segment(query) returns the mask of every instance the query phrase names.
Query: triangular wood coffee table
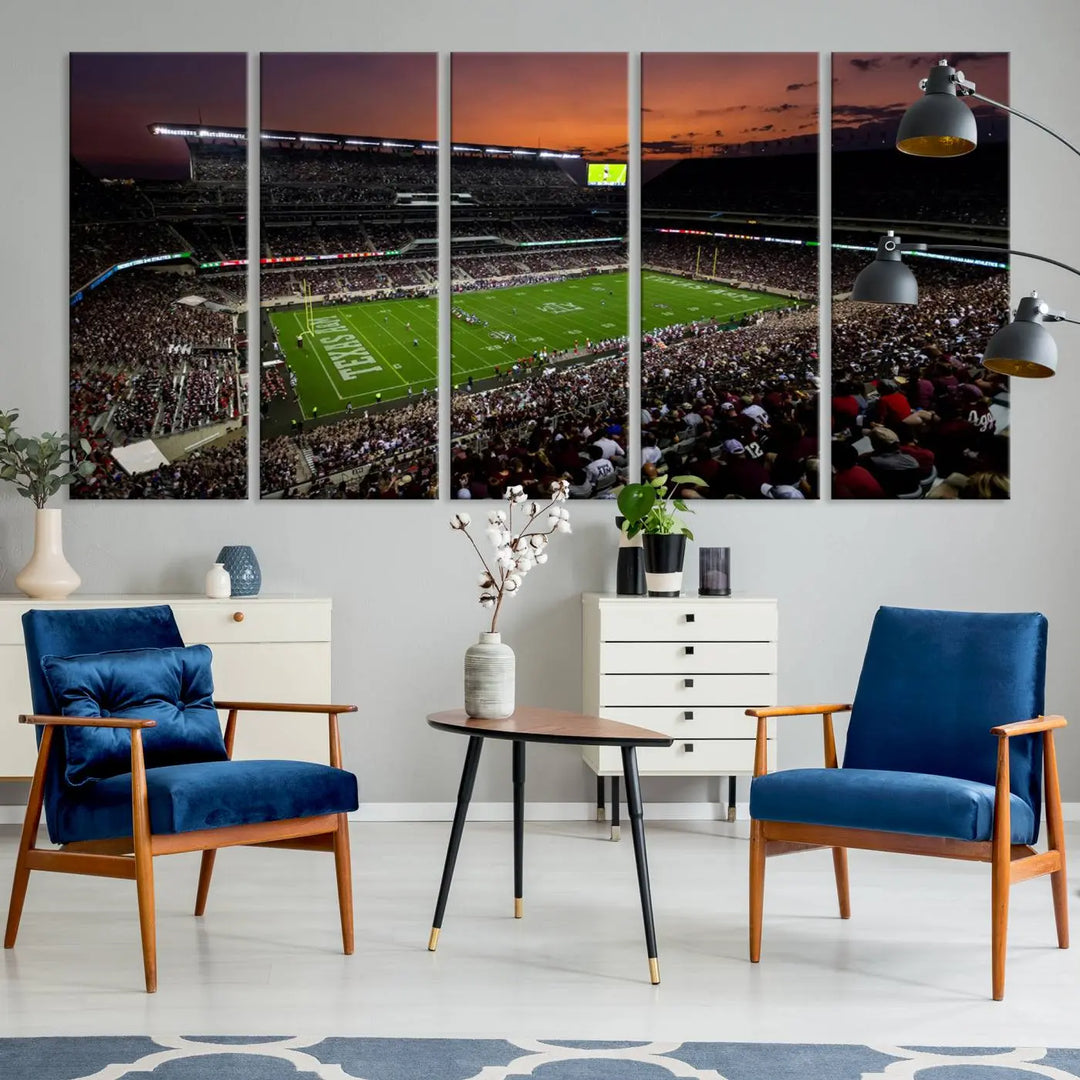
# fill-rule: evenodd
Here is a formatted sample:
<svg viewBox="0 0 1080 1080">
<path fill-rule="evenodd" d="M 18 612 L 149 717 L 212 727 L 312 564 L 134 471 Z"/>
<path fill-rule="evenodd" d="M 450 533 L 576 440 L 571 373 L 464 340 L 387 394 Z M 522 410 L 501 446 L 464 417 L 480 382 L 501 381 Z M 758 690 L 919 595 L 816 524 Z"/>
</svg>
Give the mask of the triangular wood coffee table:
<svg viewBox="0 0 1080 1080">
<path fill-rule="evenodd" d="M 436 950 L 483 743 L 486 737 L 513 741 L 515 919 L 523 915 L 523 862 L 525 743 L 532 742 L 577 745 L 621 746 L 627 803 L 635 855 L 651 981 L 655 986 L 660 980 L 646 851 L 642 805 L 636 754 L 636 747 L 669 747 L 674 740 L 665 734 L 598 717 L 544 708 L 522 706 L 506 719 L 469 718 L 462 709 L 428 715 L 427 722 L 436 729 L 470 736 L 428 948 Z"/>
</svg>

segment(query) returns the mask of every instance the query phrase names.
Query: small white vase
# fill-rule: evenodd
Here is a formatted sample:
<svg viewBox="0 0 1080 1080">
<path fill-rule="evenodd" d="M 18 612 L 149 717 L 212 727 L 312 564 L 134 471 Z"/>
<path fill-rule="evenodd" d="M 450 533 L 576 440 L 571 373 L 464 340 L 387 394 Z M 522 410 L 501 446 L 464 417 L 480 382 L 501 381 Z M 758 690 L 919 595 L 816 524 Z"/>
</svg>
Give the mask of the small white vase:
<svg viewBox="0 0 1080 1080">
<path fill-rule="evenodd" d="M 209 598 L 219 599 L 231 597 L 231 578 L 223 563 L 217 561 L 207 572 L 205 578 L 205 595 Z"/>
<path fill-rule="evenodd" d="M 502 642 L 500 633 L 481 632 L 478 643 L 466 649 L 464 667 L 464 693 L 466 714 L 471 718 L 501 719 L 511 716 L 515 707 L 515 656 L 513 650 Z"/>
<path fill-rule="evenodd" d="M 31 598 L 53 600 L 64 599 L 80 586 L 81 578 L 65 559 L 62 547 L 62 510 L 45 508 L 36 510 L 34 551 L 30 560 L 15 578 L 15 586 Z"/>
</svg>

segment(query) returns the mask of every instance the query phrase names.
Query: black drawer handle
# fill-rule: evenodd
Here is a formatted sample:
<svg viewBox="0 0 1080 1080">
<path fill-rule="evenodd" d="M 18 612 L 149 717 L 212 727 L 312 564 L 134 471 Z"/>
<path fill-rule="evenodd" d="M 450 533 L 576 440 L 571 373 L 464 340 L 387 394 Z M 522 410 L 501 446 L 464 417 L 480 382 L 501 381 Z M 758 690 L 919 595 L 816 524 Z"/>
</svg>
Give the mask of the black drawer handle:
<svg viewBox="0 0 1080 1080">
<path fill-rule="evenodd" d="M 695 623 L 695 613 L 688 613 L 684 616 L 687 623 Z"/>
<path fill-rule="evenodd" d="M 695 646 L 691 645 L 684 646 L 684 654 L 690 656 L 695 654 Z"/>
<path fill-rule="evenodd" d="M 692 721 L 694 718 L 694 713 L 692 710 L 684 711 L 684 720 L 688 721 Z"/>
<path fill-rule="evenodd" d="M 684 688 L 694 688 L 694 678 L 685 678 L 684 681 Z"/>
<path fill-rule="evenodd" d="M 685 743 L 683 748 L 685 753 L 690 753 L 694 751 L 694 743 Z"/>
</svg>

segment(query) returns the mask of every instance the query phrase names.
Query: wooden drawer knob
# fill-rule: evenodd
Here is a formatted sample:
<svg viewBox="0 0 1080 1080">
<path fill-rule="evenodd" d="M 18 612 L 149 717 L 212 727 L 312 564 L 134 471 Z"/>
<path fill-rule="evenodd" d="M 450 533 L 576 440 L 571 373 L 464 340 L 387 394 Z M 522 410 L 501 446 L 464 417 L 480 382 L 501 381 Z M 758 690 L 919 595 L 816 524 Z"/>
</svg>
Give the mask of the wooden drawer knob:
<svg viewBox="0 0 1080 1080">
<path fill-rule="evenodd" d="M 233 620 L 238 623 L 242 622 L 245 617 L 243 611 L 236 611 L 233 615 Z"/>
</svg>

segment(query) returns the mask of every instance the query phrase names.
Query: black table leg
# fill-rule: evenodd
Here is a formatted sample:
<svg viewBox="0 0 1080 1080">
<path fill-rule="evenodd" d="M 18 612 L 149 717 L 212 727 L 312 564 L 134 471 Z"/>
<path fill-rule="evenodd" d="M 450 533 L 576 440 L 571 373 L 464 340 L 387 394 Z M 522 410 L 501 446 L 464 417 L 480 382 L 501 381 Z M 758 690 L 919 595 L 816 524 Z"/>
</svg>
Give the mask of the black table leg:
<svg viewBox="0 0 1080 1080">
<path fill-rule="evenodd" d="M 521 918 L 523 914 L 523 865 L 525 758 L 525 742 L 516 739 L 513 744 L 512 770 L 514 814 L 514 918 Z"/>
<path fill-rule="evenodd" d="M 728 797 L 727 820 L 733 823 L 736 819 L 736 778 L 734 775 L 729 777 L 728 788 Z"/>
<path fill-rule="evenodd" d="M 622 746 L 623 771 L 626 784 L 626 795 L 633 839 L 644 926 L 649 961 L 650 979 L 655 986 L 660 981 L 645 841 L 642 802 L 635 746 Z"/>
<path fill-rule="evenodd" d="M 598 775 L 596 779 L 596 820 L 602 823 L 605 819 L 605 791 L 604 776 Z"/>
<path fill-rule="evenodd" d="M 431 933 L 429 939 L 428 949 L 432 952 L 436 949 L 468 809 L 471 798 L 483 743 L 483 736 L 470 736 L 458 793 L 457 801 Z"/>
<path fill-rule="evenodd" d="M 610 839 L 617 842 L 620 838 L 620 778 L 617 776 L 611 776 L 611 826 Z"/>
</svg>

